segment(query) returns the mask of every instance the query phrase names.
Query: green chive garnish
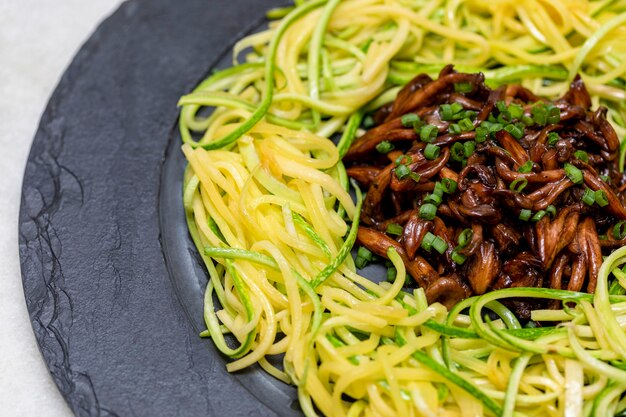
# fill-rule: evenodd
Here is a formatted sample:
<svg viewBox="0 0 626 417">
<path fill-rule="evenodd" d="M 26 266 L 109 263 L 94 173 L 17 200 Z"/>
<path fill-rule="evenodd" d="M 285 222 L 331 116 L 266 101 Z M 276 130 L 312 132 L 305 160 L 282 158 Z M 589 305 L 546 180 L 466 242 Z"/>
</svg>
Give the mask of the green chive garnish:
<svg viewBox="0 0 626 417">
<path fill-rule="evenodd" d="M 448 132 L 451 134 L 459 134 L 463 131 L 462 130 L 458 123 L 457 125 L 455 122 L 455 124 L 451 124 L 448 129 Z"/>
<path fill-rule="evenodd" d="M 451 260 L 454 262 L 458 265 L 463 265 L 467 258 L 464 254 L 459 253 L 455 250 L 454 250 L 451 255 Z"/>
<path fill-rule="evenodd" d="M 360 246 L 357 252 L 357 255 L 355 259 L 355 265 L 356 265 L 358 269 L 362 269 L 366 266 L 372 261 L 374 257 L 372 252 L 368 249 L 366 247 Z"/>
<path fill-rule="evenodd" d="M 531 210 L 527 209 L 523 209 L 520 211 L 519 218 L 520 220 L 524 221 L 528 221 L 530 218 L 532 214 Z"/>
<path fill-rule="evenodd" d="M 489 134 L 489 132 L 488 128 L 481 125 L 480 127 L 476 128 L 475 133 L 475 140 L 477 143 L 481 143 L 486 141 Z"/>
<path fill-rule="evenodd" d="M 411 172 L 411 171 L 407 165 L 401 164 L 403 165 L 398 165 L 395 170 L 395 174 L 397 178 L 401 180 L 409 176 Z"/>
<path fill-rule="evenodd" d="M 517 178 L 509 185 L 510 190 L 514 191 L 519 193 L 520 192 L 525 188 L 528 183 L 527 179 L 523 178 Z"/>
<path fill-rule="evenodd" d="M 427 232 L 425 236 L 423 238 L 421 243 L 421 247 L 425 250 L 429 252 L 431 251 L 433 241 L 435 240 L 436 236 L 430 232 Z"/>
<path fill-rule="evenodd" d="M 532 161 L 529 160 L 524 164 L 518 168 L 518 172 L 523 173 L 528 173 L 532 172 L 533 165 L 534 165 Z"/>
<path fill-rule="evenodd" d="M 557 107 L 553 106 L 548 107 L 547 119 L 547 123 L 550 124 L 556 124 L 560 122 L 560 111 Z"/>
<path fill-rule="evenodd" d="M 459 126 L 461 130 L 465 132 L 468 131 L 474 130 L 474 126 L 470 118 L 462 118 L 458 123 Z"/>
<path fill-rule="evenodd" d="M 524 132 L 523 128 L 520 128 L 520 126 L 513 124 L 509 124 L 504 127 L 504 130 L 511 134 L 515 139 L 520 139 L 524 136 Z"/>
<path fill-rule="evenodd" d="M 390 151 L 394 149 L 394 145 L 391 142 L 387 141 L 382 141 L 376 145 L 376 149 L 379 153 L 386 154 L 390 152 Z"/>
<path fill-rule="evenodd" d="M 448 249 L 448 245 L 443 239 L 438 236 L 436 236 L 432 243 L 432 246 L 438 253 L 443 254 Z"/>
<path fill-rule="evenodd" d="M 463 144 L 459 142 L 455 142 L 452 146 L 450 150 L 451 158 L 455 161 L 462 161 L 464 158 L 464 146 Z"/>
<path fill-rule="evenodd" d="M 439 206 L 441 204 L 442 200 L 442 196 L 433 193 L 431 194 L 427 194 L 422 202 L 427 203 L 431 203 L 435 205 L 435 206 Z"/>
<path fill-rule="evenodd" d="M 388 225 L 386 229 L 386 233 L 399 236 L 402 235 L 403 231 L 403 227 L 401 225 L 393 223 L 392 223 Z"/>
<path fill-rule="evenodd" d="M 606 193 L 604 190 L 596 190 L 594 194 L 594 199 L 597 204 L 601 207 L 606 207 L 609 203 Z"/>
<path fill-rule="evenodd" d="M 419 212 L 419 217 L 426 220 L 433 220 L 436 215 L 437 210 L 437 206 L 431 203 L 425 203 L 420 207 Z"/>
<path fill-rule="evenodd" d="M 404 127 L 413 127 L 413 123 L 420 121 L 420 116 L 414 113 L 409 113 L 404 115 L 401 118 L 401 122 Z"/>
<path fill-rule="evenodd" d="M 440 152 L 440 147 L 431 143 L 428 143 L 424 150 L 424 155 L 427 159 L 432 160 L 436 159 L 439 156 Z"/>
<path fill-rule="evenodd" d="M 429 124 L 422 126 L 419 133 L 421 141 L 428 143 L 429 143 L 433 142 L 436 138 L 438 133 L 438 129 L 436 126 Z"/>
<path fill-rule="evenodd" d="M 512 104 L 508 105 L 508 110 L 513 119 L 519 119 L 522 117 L 523 113 L 523 107 L 517 104 Z"/>
<path fill-rule="evenodd" d="M 466 228 L 459 235 L 457 239 L 457 244 L 458 242 L 459 247 L 463 248 L 467 246 L 470 242 L 473 236 L 473 232 L 472 229 Z"/>
<path fill-rule="evenodd" d="M 613 235 L 615 239 L 621 240 L 625 238 L 626 238 L 626 221 L 619 221 L 613 228 Z"/>
<path fill-rule="evenodd" d="M 558 134 L 554 132 L 550 132 L 547 137 L 547 141 L 549 146 L 554 147 L 559 140 L 561 139 L 559 135 Z"/>
<path fill-rule="evenodd" d="M 581 184 L 583 181 L 583 174 L 581 170 L 574 166 L 568 163 L 565 163 L 564 167 L 565 171 L 565 173 L 572 182 L 576 184 Z"/>
<path fill-rule="evenodd" d="M 452 179 L 448 178 L 443 178 L 441 182 L 441 186 L 444 192 L 448 194 L 453 194 L 456 190 L 458 185 L 456 181 Z"/>
<path fill-rule="evenodd" d="M 593 205 L 595 202 L 595 195 L 594 191 L 593 191 L 587 187 L 586 187 L 583 195 L 582 198 L 583 203 L 584 203 L 589 206 Z"/>
<path fill-rule="evenodd" d="M 471 156 L 474 153 L 476 146 L 474 141 L 468 141 L 463 144 L 464 156 L 467 157 Z"/>
<path fill-rule="evenodd" d="M 435 185 L 433 192 L 433 194 L 435 194 L 441 197 L 442 197 L 445 190 L 440 182 L 436 182 Z"/>
<path fill-rule="evenodd" d="M 574 152 L 574 157 L 587 163 L 589 162 L 589 158 L 588 153 L 582 150 L 578 150 Z"/>
<path fill-rule="evenodd" d="M 548 116 L 548 111 L 543 103 L 539 102 L 532 107 L 531 112 L 535 123 L 541 126 L 545 126 L 547 122 Z"/>
<path fill-rule="evenodd" d="M 537 222 L 547 215 L 545 210 L 539 210 L 531 219 L 532 222 Z"/>
</svg>

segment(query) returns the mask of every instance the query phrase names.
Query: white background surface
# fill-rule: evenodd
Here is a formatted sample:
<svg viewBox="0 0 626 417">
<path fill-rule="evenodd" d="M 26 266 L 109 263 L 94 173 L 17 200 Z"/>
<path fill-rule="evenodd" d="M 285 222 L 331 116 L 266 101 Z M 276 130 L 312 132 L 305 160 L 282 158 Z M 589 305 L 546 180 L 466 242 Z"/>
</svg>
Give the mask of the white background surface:
<svg viewBox="0 0 626 417">
<path fill-rule="evenodd" d="M 116 9 L 122 0 L 0 0 L 0 259 L 0 416 L 23 417 L 39 416 L 50 417 L 69 417 L 71 413 L 55 386 L 45 366 L 37 346 L 27 313 L 22 287 L 18 251 L 18 217 L 23 171 L 33 137 L 43 110 L 60 77 L 79 48 L 101 21 Z"/>
</svg>

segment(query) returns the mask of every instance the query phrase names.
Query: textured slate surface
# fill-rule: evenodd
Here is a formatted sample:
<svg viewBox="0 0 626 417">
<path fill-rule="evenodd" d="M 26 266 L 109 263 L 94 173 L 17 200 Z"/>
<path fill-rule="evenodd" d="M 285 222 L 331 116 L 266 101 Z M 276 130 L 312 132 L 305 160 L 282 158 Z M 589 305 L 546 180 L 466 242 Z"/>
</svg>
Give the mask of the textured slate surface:
<svg viewBox="0 0 626 417">
<path fill-rule="evenodd" d="M 294 391 L 253 371 L 232 376 L 224 370 L 225 361 L 207 340 L 198 339 L 198 297 L 204 278 L 194 262 L 180 215 L 177 186 L 182 165 L 175 128 L 178 96 L 190 90 L 237 37 L 261 23 L 260 16 L 275 0 L 139 0 L 127 2 L 98 29 L 79 52 L 54 93 L 40 123 L 25 172 L 20 221 L 20 253 L 26 301 L 40 349 L 54 379 L 76 416 L 257 416 L 298 415 L 290 407 Z"/>
</svg>

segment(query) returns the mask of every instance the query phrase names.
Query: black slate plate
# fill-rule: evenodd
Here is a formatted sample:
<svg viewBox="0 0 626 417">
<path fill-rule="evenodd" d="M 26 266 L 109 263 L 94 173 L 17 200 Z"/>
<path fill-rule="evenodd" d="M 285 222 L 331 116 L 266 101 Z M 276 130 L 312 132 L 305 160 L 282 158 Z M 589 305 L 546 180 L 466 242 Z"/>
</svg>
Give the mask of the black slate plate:
<svg viewBox="0 0 626 417">
<path fill-rule="evenodd" d="M 81 416 L 299 416 L 294 390 L 254 369 L 231 376 L 225 370 L 226 361 L 208 341 L 197 337 L 203 326 L 201 296 L 206 280 L 185 229 L 180 192 L 183 163 L 176 126 L 178 97 L 191 89 L 214 66 L 224 61 L 231 44 L 244 34 L 263 25 L 264 10 L 281 2 L 274 0 L 130 0 L 102 24 L 81 49 L 59 83 L 40 122 L 26 168 L 20 215 L 20 254 L 24 287 L 32 324 L 44 358 L 55 381 L 74 413 Z"/>
</svg>

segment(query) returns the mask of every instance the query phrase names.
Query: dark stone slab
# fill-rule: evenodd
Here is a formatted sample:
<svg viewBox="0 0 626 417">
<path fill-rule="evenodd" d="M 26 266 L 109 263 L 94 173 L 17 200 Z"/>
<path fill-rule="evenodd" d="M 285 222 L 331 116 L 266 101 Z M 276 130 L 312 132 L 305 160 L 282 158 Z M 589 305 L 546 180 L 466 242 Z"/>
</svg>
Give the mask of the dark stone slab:
<svg viewBox="0 0 626 417">
<path fill-rule="evenodd" d="M 61 80 L 43 116 L 31 150 L 25 174 L 20 215 L 20 253 L 26 301 L 41 352 L 58 387 L 76 416 L 247 416 L 300 415 L 292 407 L 296 392 L 253 369 L 233 376 L 224 371 L 226 361 L 208 340 L 200 340 L 202 295 L 207 275 L 199 268 L 185 228 L 180 197 L 180 181 L 184 164 L 176 131 L 178 97 L 188 91 L 225 55 L 235 39 L 263 24 L 263 11 L 276 4 L 276 0 L 135 0 L 124 3 L 86 42 Z"/>
</svg>

